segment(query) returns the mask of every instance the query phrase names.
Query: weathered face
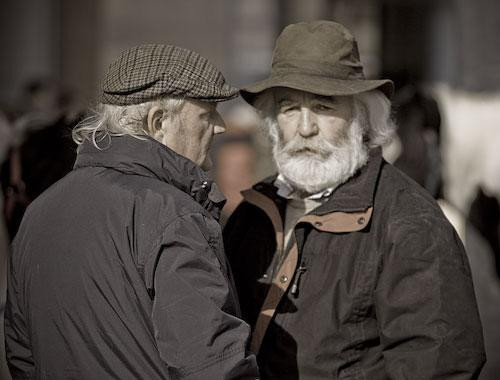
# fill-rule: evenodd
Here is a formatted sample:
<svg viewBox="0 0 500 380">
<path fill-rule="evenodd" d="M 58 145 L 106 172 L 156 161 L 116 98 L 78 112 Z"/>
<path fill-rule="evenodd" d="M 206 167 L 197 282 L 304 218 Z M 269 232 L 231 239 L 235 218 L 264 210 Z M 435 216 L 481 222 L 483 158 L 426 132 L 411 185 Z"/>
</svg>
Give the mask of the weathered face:
<svg viewBox="0 0 500 380">
<path fill-rule="evenodd" d="M 355 104 L 352 97 L 327 97 L 287 88 L 276 88 L 272 93 L 275 106 L 275 117 L 268 118 L 271 137 L 274 143 L 273 150 L 273 155 L 280 173 L 296 191 L 298 195 L 311 194 L 330 188 L 334 188 L 348 179 L 366 162 L 368 156 L 366 147 L 364 143 L 364 132 L 367 126 L 364 115 Z"/>
<path fill-rule="evenodd" d="M 347 133 L 352 117 L 353 102 L 352 97 L 347 96 L 335 97 L 327 97 L 287 88 L 277 88 L 274 93 L 276 108 L 276 117 L 281 143 L 285 147 L 290 141 L 322 140 L 328 142 L 334 146 L 339 146 L 347 140 Z M 297 142 L 294 152 L 288 152 L 299 155 L 316 155 L 321 153 L 304 143 L 303 149 Z"/>
<path fill-rule="evenodd" d="M 220 115 L 216 109 L 216 103 L 203 102 L 194 100 L 187 100 L 179 115 L 166 119 L 162 121 L 162 129 L 164 132 L 161 142 L 177 153 L 189 159 L 198 165 L 208 167 L 208 152 L 214 135 L 225 131 L 225 125 Z"/>
</svg>

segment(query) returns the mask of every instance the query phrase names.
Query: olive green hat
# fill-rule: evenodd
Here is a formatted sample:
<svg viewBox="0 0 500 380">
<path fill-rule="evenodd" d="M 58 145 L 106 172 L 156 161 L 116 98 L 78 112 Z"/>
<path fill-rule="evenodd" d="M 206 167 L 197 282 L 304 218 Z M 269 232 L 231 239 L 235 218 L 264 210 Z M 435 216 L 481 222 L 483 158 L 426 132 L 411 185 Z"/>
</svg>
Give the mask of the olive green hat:
<svg viewBox="0 0 500 380">
<path fill-rule="evenodd" d="M 303 22 L 287 26 L 278 37 L 273 54 L 271 74 L 269 78 L 245 87 L 241 91 L 241 95 L 251 105 L 255 96 L 265 90 L 275 87 L 285 87 L 304 91 L 320 95 L 331 96 L 352 95 L 375 89 L 379 89 L 390 99 L 394 91 L 394 86 L 391 80 L 366 80 L 363 73 L 363 67 L 360 61 L 357 44 L 352 34 L 343 25 L 330 21 L 315 21 L 313 22 Z"/>
<path fill-rule="evenodd" d="M 128 49 L 121 54 L 116 61 L 110 65 L 102 84 L 100 102 L 105 104 L 122 105 L 129 105 L 141 103 L 165 96 L 189 98 L 212 102 L 221 102 L 238 96 L 239 90 L 227 84 L 222 74 L 207 59 L 192 51 L 172 45 L 147 44 Z"/>
</svg>

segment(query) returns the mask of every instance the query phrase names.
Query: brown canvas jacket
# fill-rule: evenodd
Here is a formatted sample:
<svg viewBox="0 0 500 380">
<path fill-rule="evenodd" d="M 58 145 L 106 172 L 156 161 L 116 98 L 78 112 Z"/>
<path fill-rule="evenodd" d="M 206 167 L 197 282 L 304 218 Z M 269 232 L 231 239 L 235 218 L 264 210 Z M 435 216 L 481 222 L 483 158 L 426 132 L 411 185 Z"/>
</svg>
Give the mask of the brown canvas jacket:
<svg viewBox="0 0 500 380">
<path fill-rule="evenodd" d="M 286 200 L 278 196 L 272 178 L 243 193 L 245 199 L 230 218 L 224 230 L 225 248 L 232 268 L 244 318 L 253 327 L 252 348 L 257 354 L 262 379 L 465 379 L 476 378 L 485 360 L 482 334 L 469 267 L 463 246 L 453 228 L 445 218 L 432 197 L 414 182 L 382 159 L 379 149 L 371 152 L 369 163 L 354 177 L 336 190 L 328 201 L 299 220 L 295 228 L 296 243 L 275 276 L 270 273 L 273 256 L 283 246 L 283 228 Z"/>
</svg>

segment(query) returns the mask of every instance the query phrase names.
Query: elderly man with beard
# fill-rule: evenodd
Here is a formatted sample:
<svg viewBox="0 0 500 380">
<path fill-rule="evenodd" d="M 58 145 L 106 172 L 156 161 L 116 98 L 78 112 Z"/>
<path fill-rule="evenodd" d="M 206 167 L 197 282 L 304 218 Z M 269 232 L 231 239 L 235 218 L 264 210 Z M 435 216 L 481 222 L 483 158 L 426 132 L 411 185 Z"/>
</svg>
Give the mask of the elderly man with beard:
<svg viewBox="0 0 500 380">
<path fill-rule="evenodd" d="M 273 143 L 273 151 L 279 174 L 243 192 L 244 199 L 229 220 L 224 231 L 225 245 L 239 294 L 244 318 L 253 328 L 251 348 L 257 355 L 262 379 L 468 379 L 477 377 L 485 361 L 482 334 L 468 262 L 458 236 L 441 212 L 431 195 L 382 159 L 381 145 L 389 140 L 394 129 L 390 119 L 390 99 L 393 89 L 391 80 L 365 80 L 354 38 L 346 28 L 334 22 L 319 21 L 288 26 L 278 38 L 274 52 L 271 77 L 243 89 L 242 96 L 261 113 Z"/>
<path fill-rule="evenodd" d="M 103 83 L 99 104 L 94 114 L 74 128 L 72 137 L 79 146 L 74 170 L 45 192 L 29 206 L 13 244 L 6 311 L 6 340 L 8 363 L 13 379 L 191 379 L 256 379 L 258 375 L 255 357 L 246 350 L 251 328 L 240 317 L 239 305 L 224 253 L 220 226 L 217 221 L 224 198 L 206 172 L 200 168 L 207 163 L 207 154 L 213 135 L 224 132 L 224 123 L 216 109 L 217 103 L 236 97 L 239 90 L 228 85 L 220 72 L 205 58 L 191 51 L 174 46 L 151 44 L 132 48 L 122 53 L 110 67 Z"/>
</svg>

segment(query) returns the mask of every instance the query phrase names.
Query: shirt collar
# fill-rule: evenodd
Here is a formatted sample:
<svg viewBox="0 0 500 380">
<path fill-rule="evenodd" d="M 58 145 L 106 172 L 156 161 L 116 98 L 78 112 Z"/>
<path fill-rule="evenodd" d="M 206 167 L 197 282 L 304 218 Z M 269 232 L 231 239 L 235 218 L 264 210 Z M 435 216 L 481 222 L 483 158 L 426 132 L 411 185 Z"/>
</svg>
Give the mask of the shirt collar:
<svg viewBox="0 0 500 380">
<path fill-rule="evenodd" d="M 279 174 L 273 184 L 278 189 L 277 194 L 282 197 L 288 199 L 297 199 L 320 200 L 330 197 L 335 188 L 334 187 L 330 187 L 317 193 L 308 196 L 304 198 L 299 196 L 296 191 L 289 183 L 282 174 Z"/>
</svg>

